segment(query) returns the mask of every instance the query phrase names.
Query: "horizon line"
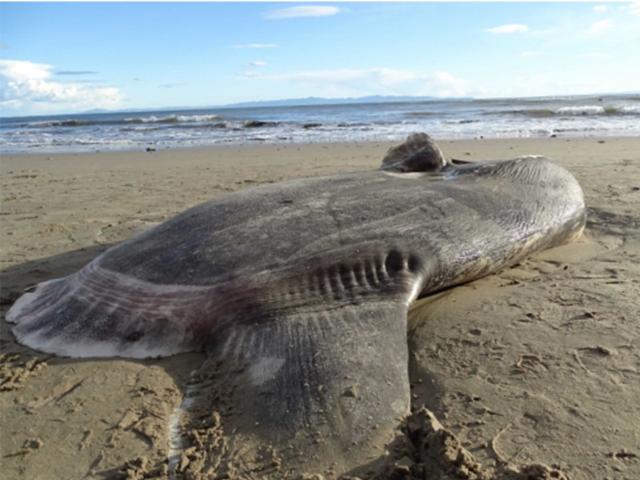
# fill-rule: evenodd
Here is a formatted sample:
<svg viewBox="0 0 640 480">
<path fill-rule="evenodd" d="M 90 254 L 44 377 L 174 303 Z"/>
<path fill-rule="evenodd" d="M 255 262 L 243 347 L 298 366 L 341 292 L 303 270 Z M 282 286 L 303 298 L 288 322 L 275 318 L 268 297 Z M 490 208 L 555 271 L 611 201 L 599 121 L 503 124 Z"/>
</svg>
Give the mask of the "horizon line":
<svg viewBox="0 0 640 480">
<path fill-rule="evenodd" d="M 185 105 L 153 107 L 106 109 L 94 109 L 72 112 L 31 114 L 27 115 L 5 115 L 0 112 L 0 119 L 13 118 L 48 117 L 71 115 L 82 115 L 118 113 L 135 113 L 156 112 L 176 110 L 196 110 L 219 109 L 248 108 L 282 108 L 300 106 L 325 106 L 338 105 L 334 101 L 356 101 L 371 98 L 388 99 L 392 101 L 384 102 L 371 101 L 370 104 L 383 103 L 393 103 L 394 98 L 406 100 L 397 100 L 397 103 L 409 103 L 413 100 L 424 99 L 428 101 L 458 101 L 528 99 L 548 99 L 562 97 L 596 97 L 617 96 L 640 95 L 640 90 L 636 91 L 614 92 L 601 92 L 574 94 L 557 94 L 495 97 L 467 96 L 392 95 L 365 95 L 358 97 L 317 97 L 313 96 L 264 100 L 249 100 L 216 105 L 186 106 Z M 302 102 L 313 99 L 327 102 L 323 103 L 318 103 L 310 105 L 291 103 L 287 105 L 256 105 L 250 106 L 244 104 L 254 104 L 284 102 Z"/>
</svg>

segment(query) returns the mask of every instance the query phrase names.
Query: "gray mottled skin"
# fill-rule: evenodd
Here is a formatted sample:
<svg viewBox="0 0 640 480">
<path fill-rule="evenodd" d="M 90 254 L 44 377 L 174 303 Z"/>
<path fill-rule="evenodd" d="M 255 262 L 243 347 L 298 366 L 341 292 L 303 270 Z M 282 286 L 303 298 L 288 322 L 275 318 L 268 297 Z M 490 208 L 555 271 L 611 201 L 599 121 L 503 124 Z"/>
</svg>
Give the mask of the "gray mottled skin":
<svg viewBox="0 0 640 480">
<path fill-rule="evenodd" d="M 343 458 L 338 463 L 345 469 L 363 462 L 390 439 L 399 419 L 409 410 L 410 396 L 407 370 L 406 311 L 415 298 L 495 272 L 536 251 L 566 242 L 579 235 L 585 223 L 585 209 L 581 187 L 566 170 L 539 156 L 506 161 L 451 165 L 427 137 L 411 136 L 408 143 L 388 152 L 382 170 L 288 181 L 228 194 L 190 209 L 172 219 L 107 251 L 75 275 L 42 284 L 19 299 L 7 315 L 18 341 L 37 349 L 69 356 L 162 356 L 185 351 L 206 349 L 217 362 L 232 398 L 245 412 L 246 431 L 275 446 L 288 447 L 283 455 L 292 465 L 314 463 L 324 469 L 323 458 Z"/>
</svg>

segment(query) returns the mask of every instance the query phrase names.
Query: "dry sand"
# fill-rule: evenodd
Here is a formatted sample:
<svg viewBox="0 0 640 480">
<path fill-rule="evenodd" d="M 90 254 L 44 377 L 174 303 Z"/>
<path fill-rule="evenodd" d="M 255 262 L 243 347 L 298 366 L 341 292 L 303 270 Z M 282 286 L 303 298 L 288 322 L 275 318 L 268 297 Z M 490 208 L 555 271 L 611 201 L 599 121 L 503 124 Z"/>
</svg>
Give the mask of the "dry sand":
<svg viewBox="0 0 640 480">
<path fill-rule="evenodd" d="M 455 448 L 464 447 L 479 465 L 442 478 L 488 478 L 494 466 L 515 468 L 537 463 L 553 464 L 570 479 L 640 479 L 640 145 L 640 139 L 553 139 L 537 140 L 483 140 L 438 142 L 447 156 L 466 160 L 505 159 L 524 154 L 542 154 L 553 158 L 573 172 L 584 188 L 590 217 L 584 237 L 579 242 L 542 253 L 505 272 L 453 289 L 437 298 L 421 300 L 411 312 L 411 370 L 414 416 L 407 427 L 415 444 L 417 432 L 432 435 L 434 422 L 421 407 L 426 406 L 443 424 Z M 74 155 L 3 156 L 0 166 L 1 276 L 0 315 L 4 313 L 24 288 L 39 281 L 71 273 L 113 243 L 165 219 L 190 206 L 228 191 L 296 177 L 376 168 L 389 144 L 354 144 L 274 146 Z M 6 323 L 0 321 L 0 476 L 5 479 L 162 478 L 168 449 L 166 425 L 191 371 L 202 365 L 202 354 L 188 354 L 160 360 L 79 360 L 55 358 L 16 345 Z M 394 473 L 363 467 L 358 475 L 417 478 L 440 461 L 416 448 L 392 450 Z M 223 434 L 218 418 L 213 417 L 203 439 L 213 452 Z M 283 477 L 277 459 L 264 452 L 273 478 Z M 260 478 L 268 473 L 256 471 L 248 478 Z"/>
</svg>

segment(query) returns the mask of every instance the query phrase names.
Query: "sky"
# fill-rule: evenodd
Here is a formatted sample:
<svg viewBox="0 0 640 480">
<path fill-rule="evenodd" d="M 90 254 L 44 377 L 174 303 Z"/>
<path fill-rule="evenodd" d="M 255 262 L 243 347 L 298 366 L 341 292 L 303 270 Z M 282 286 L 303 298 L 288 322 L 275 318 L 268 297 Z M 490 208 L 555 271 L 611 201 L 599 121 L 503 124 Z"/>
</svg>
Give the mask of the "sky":
<svg viewBox="0 0 640 480">
<path fill-rule="evenodd" d="M 501 97 L 630 92 L 640 92 L 640 2 L 624 3 L 284 3 L 0 3 L 0 115 L 7 116 L 80 112 L 95 109 L 130 109 L 214 106 L 245 101 L 314 97 L 332 98 L 389 95 Z"/>
</svg>

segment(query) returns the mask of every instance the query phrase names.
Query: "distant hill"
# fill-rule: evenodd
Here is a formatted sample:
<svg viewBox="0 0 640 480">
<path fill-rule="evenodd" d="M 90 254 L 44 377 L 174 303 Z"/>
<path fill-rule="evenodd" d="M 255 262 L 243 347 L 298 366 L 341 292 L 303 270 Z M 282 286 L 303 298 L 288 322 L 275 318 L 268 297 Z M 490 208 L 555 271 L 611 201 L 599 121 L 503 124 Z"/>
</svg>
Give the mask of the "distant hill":
<svg viewBox="0 0 640 480">
<path fill-rule="evenodd" d="M 330 105 L 353 104 L 386 103 L 415 102 L 441 100 L 447 100 L 447 98 L 426 96 L 363 96 L 365 97 L 343 98 L 334 98 L 312 97 L 293 99 L 242 102 L 224 105 L 223 108 L 265 107 L 293 106 Z M 455 99 L 464 99 L 461 97 L 455 97 Z"/>
<path fill-rule="evenodd" d="M 421 96 L 381 96 L 375 95 L 371 96 L 344 98 L 336 98 L 314 97 L 258 101 L 250 101 L 219 105 L 199 106 L 185 106 L 161 107 L 138 109 L 117 109 L 113 110 L 99 109 L 95 109 L 79 112 L 76 114 L 124 113 L 141 113 L 187 111 L 210 110 L 232 108 L 286 107 L 300 106 L 333 105 L 365 104 L 440 101 L 449 100 L 472 100 L 472 97 L 443 97 Z"/>
</svg>

